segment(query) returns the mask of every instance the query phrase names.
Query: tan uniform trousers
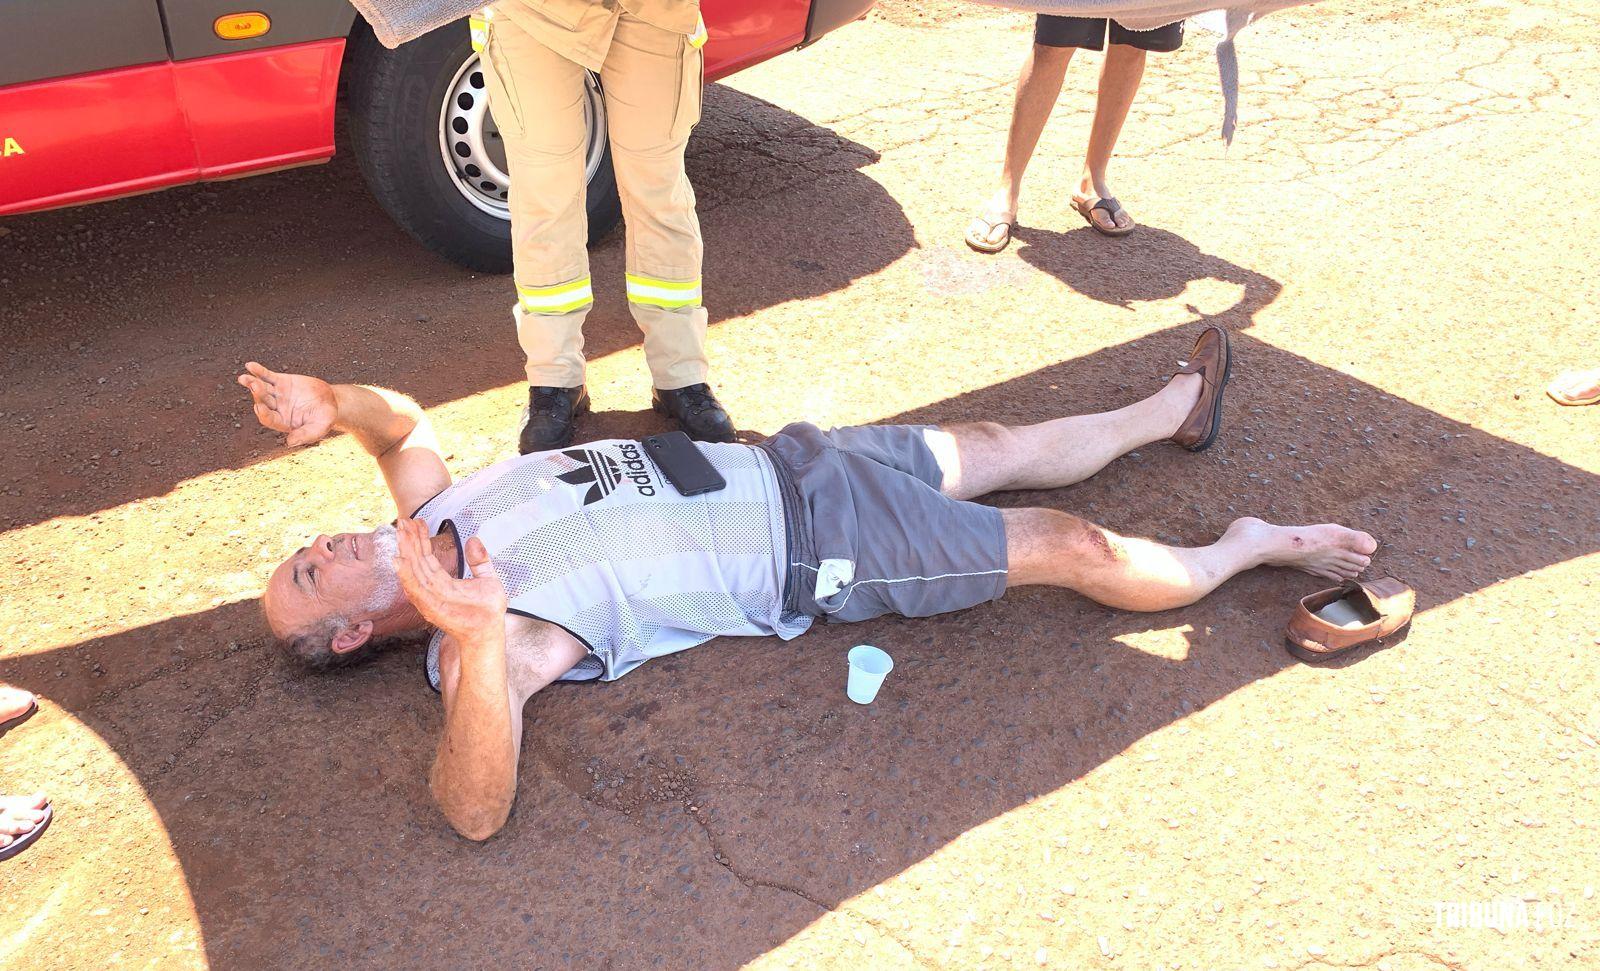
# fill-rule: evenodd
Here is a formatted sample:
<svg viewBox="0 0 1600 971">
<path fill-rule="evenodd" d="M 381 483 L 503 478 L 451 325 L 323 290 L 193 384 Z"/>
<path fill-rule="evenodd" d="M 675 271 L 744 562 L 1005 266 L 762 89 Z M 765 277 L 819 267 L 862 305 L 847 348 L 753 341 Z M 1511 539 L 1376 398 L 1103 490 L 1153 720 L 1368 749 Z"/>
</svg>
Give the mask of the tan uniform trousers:
<svg viewBox="0 0 1600 971">
<path fill-rule="evenodd" d="M 702 244 L 693 191 L 684 169 L 684 146 L 701 113 L 702 53 L 690 34 L 656 27 L 612 6 L 587 3 L 582 31 L 570 30 L 524 0 L 506 0 L 492 9 L 484 51 L 490 105 L 507 149 L 517 306 L 514 312 L 530 385 L 572 387 L 585 383 L 582 327 L 593 302 L 588 260 L 585 167 L 587 143 L 585 68 L 596 69 L 602 84 L 613 163 L 626 227 L 626 285 L 630 310 L 644 337 L 643 346 L 655 387 L 668 391 L 707 380 L 704 339 L 708 317 L 701 303 Z"/>
</svg>

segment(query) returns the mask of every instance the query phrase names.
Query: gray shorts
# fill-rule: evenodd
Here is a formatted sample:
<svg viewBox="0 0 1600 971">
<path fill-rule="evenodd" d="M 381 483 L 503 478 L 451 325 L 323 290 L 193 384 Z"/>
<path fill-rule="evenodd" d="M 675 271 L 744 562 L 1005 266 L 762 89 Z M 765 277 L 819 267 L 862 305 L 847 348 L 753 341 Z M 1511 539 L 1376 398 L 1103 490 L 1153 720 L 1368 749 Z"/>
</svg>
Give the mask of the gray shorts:
<svg viewBox="0 0 1600 971">
<path fill-rule="evenodd" d="M 1006 585 L 1007 550 L 1002 516 L 996 508 L 945 497 L 939 490 L 944 476 L 924 434 L 935 426 L 858 426 L 825 431 L 800 422 L 786 427 L 762 445 L 774 458 L 785 488 L 786 511 L 791 520 L 791 605 L 801 612 L 836 622 L 859 621 L 886 614 L 914 617 L 959 610 L 1002 597 Z M 819 567 L 827 560 L 844 560 L 854 564 L 853 578 L 835 593 L 819 599 L 816 595 Z"/>
</svg>

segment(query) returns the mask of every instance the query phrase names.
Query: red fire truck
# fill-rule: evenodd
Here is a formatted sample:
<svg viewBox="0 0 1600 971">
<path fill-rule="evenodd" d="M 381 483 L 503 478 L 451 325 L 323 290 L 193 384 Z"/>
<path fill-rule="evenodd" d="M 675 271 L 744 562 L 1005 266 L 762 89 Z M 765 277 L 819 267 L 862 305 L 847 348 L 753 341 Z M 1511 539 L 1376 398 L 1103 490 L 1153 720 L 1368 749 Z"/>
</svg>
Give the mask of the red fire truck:
<svg viewBox="0 0 1600 971">
<path fill-rule="evenodd" d="M 373 194 L 397 222 L 423 244 L 468 267 L 495 273 L 510 270 L 505 150 L 486 104 L 481 71 L 466 21 L 445 27 L 392 51 L 383 48 L 345 0 L 52 0 L 0 4 L 0 216 L 97 201 L 192 182 L 230 178 L 325 161 L 335 153 L 335 111 L 342 92 L 348 139 Z M 809 43 L 864 14 L 873 0 L 703 0 L 708 81 Z M 588 205 L 592 237 L 604 235 L 621 216 L 611 168 L 598 79 L 589 79 Z"/>
</svg>

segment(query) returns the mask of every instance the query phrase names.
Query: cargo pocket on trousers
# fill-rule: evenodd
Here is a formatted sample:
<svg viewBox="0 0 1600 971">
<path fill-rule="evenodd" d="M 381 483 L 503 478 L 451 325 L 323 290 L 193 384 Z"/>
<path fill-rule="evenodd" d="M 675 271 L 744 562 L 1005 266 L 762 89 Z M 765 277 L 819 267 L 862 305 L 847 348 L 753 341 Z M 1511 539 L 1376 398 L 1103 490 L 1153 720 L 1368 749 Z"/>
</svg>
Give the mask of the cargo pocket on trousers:
<svg viewBox="0 0 1600 971">
<path fill-rule="evenodd" d="M 674 141 L 685 139 L 701 120 L 703 93 L 704 56 L 702 47 L 686 36 L 683 40 L 684 49 L 678 76 L 678 86 L 671 129 Z"/>
<path fill-rule="evenodd" d="M 498 40 L 495 22 L 491 20 L 488 25 L 485 43 L 480 62 L 484 70 L 489 91 L 490 107 L 496 126 L 502 133 L 520 139 L 526 131 L 523 115 L 523 108 L 515 85 L 515 81 L 505 62 L 504 53 Z"/>
</svg>

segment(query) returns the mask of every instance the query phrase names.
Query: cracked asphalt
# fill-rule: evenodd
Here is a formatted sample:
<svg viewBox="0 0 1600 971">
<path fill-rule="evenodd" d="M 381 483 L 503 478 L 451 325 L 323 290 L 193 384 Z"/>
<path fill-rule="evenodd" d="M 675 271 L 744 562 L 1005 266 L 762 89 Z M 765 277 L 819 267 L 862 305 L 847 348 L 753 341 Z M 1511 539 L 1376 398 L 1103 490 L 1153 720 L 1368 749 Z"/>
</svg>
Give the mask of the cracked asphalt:
<svg viewBox="0 0 1600 971">
<path fill-rule="evenodd" d="M 253 602 L 271 565 L 320 529 L 363 527 L 388 516 L 377 476 L 348 439 L 291 454 L 254 426 L 232 377 L 244 359 L 411 391 L 430 411 L 461 473 L 508 454 L 521 388 L 505 279 L 470 275 L 415 248 L 366 197 L 353 161 L 22 218 L 0 224 L 0 425 L 10 449 L 0 489 L 0 678 L 40 693 L 42 711 L 0 740 L 0 791 L 48 790 L 58 816 L 41 843 L 0 867 L 0 967 L 741 967 L 1497 969 L 1600 966 L 1600 680 L 1594 579 L 1600 563 L 1600 409 L 1558 409 L 1541 392 L 1555 371 L 1596 364 L 1600 209 L 1600 17 L 1585 0 L 1335 0 L 1269 17 L 1241 37 L 1242 123 L 1231 149 L 1219 143 L 1220 95 L 1204 35 L 1151 64 L 1111 175 L 1141 230 L 1120 242 L 1096 237 L 1069 208 L 1091 110 L 1095 55 L 1076 62 L 1026 185 L 1016 243 L 998 258 L 969 253 L 960 235 L 992 187 L 1029 20 L 969 4 L 898 0 L 822 42 L 714 87 L 690 154 L 705 227 L 714 383 L 751 435 L 803 418 L 826 424 L 990 419 L 1016 423 L 1121 405 L 1156 388 L 1205 322 L 1230 328 L 1238 356 L 1221 440 L 1202 456 L 1154 445 L 1068 490 L 997 496 L 998 505 L 1046 504 L 1167 541 L 1206 543 L 1237 514 L 1359 525 L 1383 542 L 1372 569 L 1414 584 L 1420 608 L 1409 632 L 1326 669 L 1296 664 L 1280 646 L 1291 604 L 1319 584 L 1283 570 L 1256 571 L 1190 609 L 1137 617 L 1032 589 L 960 615 L 815 630 L 796 642 L 725 639 L 648 665 L 611 685 L 555 685 L 528 706 L 517 808 L 504 833 L 480 847 L 454 837 L 428 802 L 424 778 L 442 716 L 412 649 L 332 678 L 301 674 L 276 659 Z M 588 437 L 660 431 L 622 291 L 620 233 L 595 249 Z M 873 707 L 843 698 L 844 650 L 863 641 L 889 649 L 897 665 Z"/>
</svg>

